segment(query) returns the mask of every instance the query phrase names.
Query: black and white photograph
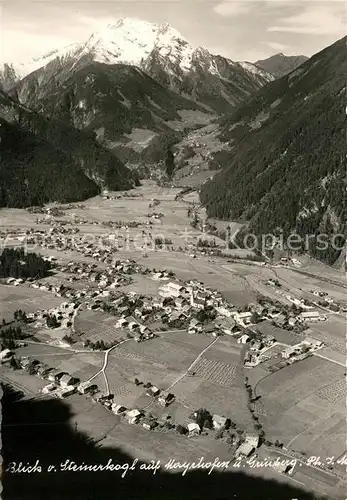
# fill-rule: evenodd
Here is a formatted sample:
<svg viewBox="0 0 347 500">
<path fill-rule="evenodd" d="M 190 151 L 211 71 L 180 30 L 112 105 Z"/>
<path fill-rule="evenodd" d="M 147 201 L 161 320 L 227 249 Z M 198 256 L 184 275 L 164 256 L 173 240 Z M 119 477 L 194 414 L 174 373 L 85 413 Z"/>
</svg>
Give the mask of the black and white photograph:
<svg viewBox="0 0 347 500">
<path fill-rule="evenodd" d="M 346 500 L 347 485 L 346 370 L 347 283 L 346 279 L 347 3 L 339 0 L 0 0 L 0 499 L 13 500 Z"/>
</svg>

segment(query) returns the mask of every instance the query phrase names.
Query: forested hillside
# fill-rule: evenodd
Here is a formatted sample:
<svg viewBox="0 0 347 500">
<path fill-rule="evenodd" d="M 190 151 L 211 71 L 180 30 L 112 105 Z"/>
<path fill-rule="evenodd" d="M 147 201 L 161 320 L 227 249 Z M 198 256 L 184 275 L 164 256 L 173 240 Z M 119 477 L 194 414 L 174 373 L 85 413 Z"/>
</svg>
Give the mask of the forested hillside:
<svg viewBox="0 0 347 500">
<path fill-rule="evenodd" d="M 4 93 L 0 91 L 0 206 L 25 207 L 31 205 L 38 205 L 50 201 L 68 201 L 81 200 L 96 194 L 104 187 L 116 190 L 130 188 L 138 182 L 136 174 L 127 169 L 114 155 L 99 145 L 91 134 L 84 133 L 58 120 L 47 119 L 13 101 Z"/>
<path fill-rule="evenodd" d="M 314 56 L 295 71 L 279 80 L 272 82 L 232 116 L 221 121 L 221 136 L 230 146 L 229 158 L 225 161 L 223 170 L 202 187 L 201 200 L 207 207 L 209 216 L 225 219 L 249 221 L 249 231 L 257 234 L 274 233 L 281 229 L 286 236 L 295 229 L 301 235 L 329 233 L 344 233 L 346 216 L 345 203 L 346 172 L 345 168 L 346 138 L 345 92 L 347 64 L 346 55 L 346 37 Z M 338 256 L 339 252 L 330 247 L 327 251 L 317 250 L 313 240 L 309 251 L 318 258 L 332 263 Z"/>
</svg>

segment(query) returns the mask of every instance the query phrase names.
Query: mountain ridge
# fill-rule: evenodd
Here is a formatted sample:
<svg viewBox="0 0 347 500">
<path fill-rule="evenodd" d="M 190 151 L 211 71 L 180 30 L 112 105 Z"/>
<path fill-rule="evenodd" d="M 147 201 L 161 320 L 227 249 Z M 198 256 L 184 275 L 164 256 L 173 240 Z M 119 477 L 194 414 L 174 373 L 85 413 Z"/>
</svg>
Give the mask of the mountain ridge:
<svg viewBox="0 0 347 500">
<path fill-rule="evenodd" d="M 297 68 L 302 64 L 309 59 L 308 57 L 303 55 L 299 55 L 287 56 L 282 53 L 278 53 L 265 59 L 256 61 L 254 65 L 273 75 L 275 78 L 279 78 L 289 73 Z"/>
<path fill-rule="evenodd" d="M 220 139 L 229 146 L 229 155 L 224 161 L 224 169 L 203 186 L 201 192 L 201 201 L 206 205 L 209 216 L 230 220 L 248 221 L 248 231 L 257 235 L 276 234 L 281 229 L 286 238 L 293 230 L 303 237 L 320 234 L 345 235 L 346 206 L 344 189 L 346 182 L 344 165 L 345 157 L 345 93 L 347 62 L 345 54 L 347 36 L 312 57 L 291 73 L 270 83 L 231 116 L 220 119 Z M 311 255 L 331 263 L 338 258 L 339 252 L 330 245 L 325 251 L 319 251 L 314 240 L 308 245 Z"/>
<path fill-rule="evenodd" d="M 1 195 L 0 202 L 1 206 L 26 206 L 47 201 L 64 201 L 79 200 L 97 194 L 104 186 L 115 190 L 129 189 L 138 184 L 137 174 L 126 168 L 120 160 L 97 143 L 92 135 L 78 130 L 59 120 L 50 120 L 12 100 L 8 95 L 0 90 L 0 139 L 1 143 L 0 160 Z"/>
</svg>

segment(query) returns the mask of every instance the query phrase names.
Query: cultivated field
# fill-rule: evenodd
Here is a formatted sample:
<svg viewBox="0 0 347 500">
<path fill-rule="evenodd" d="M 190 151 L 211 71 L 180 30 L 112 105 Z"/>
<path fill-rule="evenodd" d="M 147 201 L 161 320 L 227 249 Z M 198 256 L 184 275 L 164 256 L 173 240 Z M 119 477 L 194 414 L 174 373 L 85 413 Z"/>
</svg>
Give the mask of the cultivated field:
<svg viewBox="0 0 347 500">
<path fill-rule="evenodd" d="M 89 340 L 93 342 L 103 341 L 108 345 L 126 338 L 126 332 L 122 329 L 116 327 L 117 318 L 102 311 L 86 310 L 81 310 L 77 315 L 75 322 L 75 328 L 77 333 L 82 341 Z"/>
<path fill-rule="evenodd" d="M 328 321 L 316 323 L 311 323 L 309 329 L 305 331 L 305 334 L 318 340 L 322 342 L 333 350 L 344 355 L 346 354 L 346 320 L 344 316 L 332 315 L 327 315 Z"/>
<path fill-rule="evenodd" d="M 346 393 L 344 383 L 344 367 L 332 363 L 314 356 L 284 368 L 276 373 L 264 377 L 256 386 L 256 394 L 261 396 L 261 401 L 266 414 L 262 418 L 268 437 L 274 440 L 278 439 L 287 446 L 307 454 L 324 456 L 341 454 L 344 450 L 345 444 L 345 403 Z"/>
<path fill-rule="evenodd" d="M 27 287 L 4 285 L 0 285 L 0 317 L 8 321 L 13 320 L 13 313 L 17 310 L 22 309 L 28 313 L 32 313 L 43 309 L 57 307 L 63 302 L 63 299 L 56 297 L 48 292 L 38 290 Z"/>
</svg>

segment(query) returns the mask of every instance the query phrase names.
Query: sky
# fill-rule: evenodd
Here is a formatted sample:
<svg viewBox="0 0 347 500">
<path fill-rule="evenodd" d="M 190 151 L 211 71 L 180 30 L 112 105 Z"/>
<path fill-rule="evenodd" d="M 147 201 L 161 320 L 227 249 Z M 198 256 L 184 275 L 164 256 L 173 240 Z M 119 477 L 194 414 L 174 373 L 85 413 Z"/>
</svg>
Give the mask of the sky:
<svg viewBox="0 0 347 500">
<path fill-rule="evenodd" d="M 345 0 L 289 0 L 285 1 L 277 0 L 150 0 L 112 0 L 106 1 L 98 0 L 0 0 L 0 62 L 19 63 L 41 55 L 53 49 L 72 43 L 86 40 L 90 34 L 123 17 L 133 17 L 156 23 L 168 22 L 190 41 L 193 46 L 204 46 L 212 53 L 222 55 L 234 60 L 247 60 L 253 62 L 279 52 L 289 55 L 312 55 L 345 35 L 347 23 Z"/>
</svg>

